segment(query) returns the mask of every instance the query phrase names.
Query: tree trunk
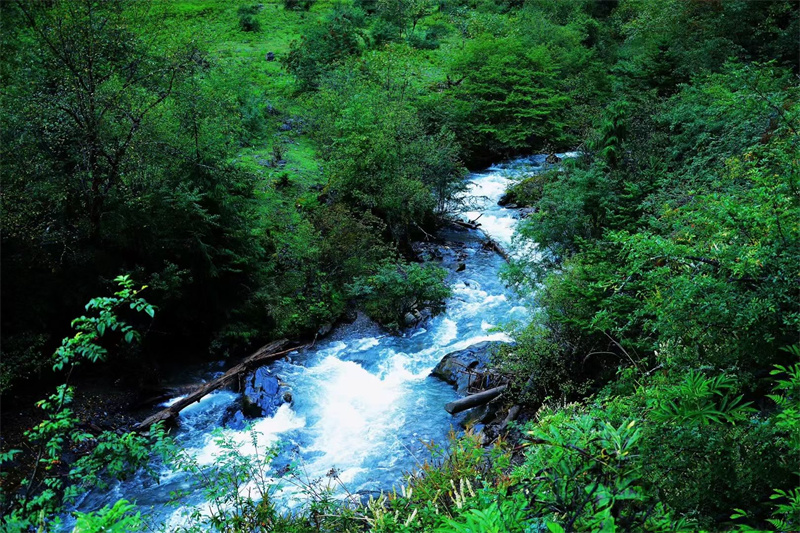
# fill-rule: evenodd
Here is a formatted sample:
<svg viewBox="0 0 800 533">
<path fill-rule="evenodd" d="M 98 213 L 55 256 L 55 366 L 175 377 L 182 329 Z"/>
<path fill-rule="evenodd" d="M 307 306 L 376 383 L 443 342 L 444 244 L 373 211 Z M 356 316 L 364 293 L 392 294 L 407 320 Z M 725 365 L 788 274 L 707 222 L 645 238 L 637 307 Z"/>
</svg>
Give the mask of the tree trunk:
<svg viewBox="0 0 800 533">
<path fill-rule="evenodd" d="M 164 421 L 172 421 L 176 419 L 181 410 L 198 401 L 210 393 L 231 382 L 235 378 L 244 373 L 281 357 L 292 351 L 306 347 L 308 344 L 282 350 L 289 342 L 286 338 L 267 344 L 240 363 L 229 370 L 222 376 L 204 385 L 169 407 L 149 417 L 136 426 L 137 431 L 145 433 L 153 424 Z"/>
<path fill-rule="evenodd" d="M 465 222 L 457 220 L 449 220 L 453 224 L 468 229 L 480 231 L 484 237 L 486 246 L 500 255 L 506 262 L 510 261 L 508 253 L 503 249 L 501 245 L 486 233 L 478 224 L 470 222 Z"/>
<path fill-rule="evenodd" d="M 445 406 L 445 410 L 451 414 L 456 414 L 468 409 L 483 405 L 498 397 L 506 389 L 507 385 L 502 385 L 497 387 L 450 402 Z"/>
</svg>

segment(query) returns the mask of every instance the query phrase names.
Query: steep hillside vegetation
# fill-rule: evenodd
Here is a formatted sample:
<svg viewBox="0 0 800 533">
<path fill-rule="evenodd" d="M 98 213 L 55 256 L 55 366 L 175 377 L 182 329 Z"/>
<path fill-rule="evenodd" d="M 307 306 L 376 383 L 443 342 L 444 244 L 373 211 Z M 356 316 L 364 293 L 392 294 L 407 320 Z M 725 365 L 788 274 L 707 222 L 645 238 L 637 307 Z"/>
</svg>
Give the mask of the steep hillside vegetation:
<svg viewBox="0 0 800 533">
<path fill-rule="evenodd" d="M 448 295 L 440 268 L 418 263 L 411 245 L 445 221 L 468 171 L 509 157 L 574 149 L 581 155 L 553 171 L 522 174 L 508 192 L 516 205 L 530 208 L 504 279 L 537 307 L 532 321 L 512 331 L 517 343 L 496 357 L 493 370 L 511 383 L 502 399 L 521 419 L 487 449 L 470 431 L 446 444 L 395 494 L 347 504 L 309 482 L 307 501 L 285 516 L 268 497 L 254 498 L 237 492 L 245 481 L 262 481 L 270 457 L 248 458 L 229 442 L 206 490 L 218 505 L 210 518 L 199 516 L 187 530 L 446 532 L 756 530 L 800 529 L 800 366 L 800 57 L 800 5 L 796 1 L 696 0 L 376 0 L 233 3 L 228 0 L 0 2 L 2 31 L 0 157 L 2 180 L 2 375 L 3 405 L 23 408 L 55 383 L 89 377 L 89 360 L 106 380 L 136 391 L 153 384 L 166 366 L 243 353 L 260 342 L 281 337 L 308 337 L 357 307 L 395 331 L 412 301 L 434 306 Z M 57 515 L 86 488 L 129 475 L 156 455 L 179 457 L 187 471 L 197 467 L 157 429 L 150 437 L 98 433 L 70 412 L 71 389 L 64 385 L 43 404 L 45 420 L 27 431 L 25 453 L 12 453 L 4 440 L 1 460 L 15 463 L 18 473 L 3 480 L 4 528 L 21 531 L 53 529 Z M 113 508 L 80 517 L 77 531 L 142 530 L 146 521 L 124 500 Z M 113 298 L 90 298 L 107 293 L 114 279 L 119 286 Z"/>
</svg>

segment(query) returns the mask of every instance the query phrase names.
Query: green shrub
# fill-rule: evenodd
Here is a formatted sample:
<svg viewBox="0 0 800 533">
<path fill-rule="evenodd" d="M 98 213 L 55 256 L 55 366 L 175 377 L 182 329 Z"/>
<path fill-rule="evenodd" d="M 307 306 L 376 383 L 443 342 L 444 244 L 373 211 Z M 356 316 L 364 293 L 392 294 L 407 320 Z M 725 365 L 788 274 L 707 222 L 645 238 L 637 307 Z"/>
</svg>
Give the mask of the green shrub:
<svg viewBox="0 0 800 533">
<path fill-rule="evenodd" d="M 288 71 L 296 77 L 302 90 L 313 90 L 318 88 L 322 77 L 344 63 L 349 57 L 359 55 L 364 47 L 364 35 L 362 29 L 364 22 L 364 13 L 357 9 L 338 7 L 322 21 L 312 26 L 300 40 L 291 43 L 289 52 L 282 60 Z"/>
<path fill-rule="evenodd" d="M 88 513 L 76 512 L 76 523 L 72 533 L 124 533 L 141 530 L 144 525 L 140 512 L 136 512 L 136 506 L 126 500 L 119 500 L 111 507 L 105 506 L 98 511 Z"/>
<path fill-rule="evenodd" d="M 218 450 L 211 465 L 200 464 L 189 450 L 180 450 L 171 457 L 171 466 L 189 475 L 188 487 L 172 495 L 178 504 L 189 491 L 200 492 L 209 506 L 184 507 L 182 511 L 184 522 L 174 530 L 184 533 L 197 533 L 209 531 L 232 532 L 317 533 L 321 531 L 355 533 L 362 522 L 356 521 L 352 505 L 337 498 L 337 490 L 344 487 L 334 468 L 324 479 L 308 479 L 298 468 L 286 467 L 275 473 L 271 463 L 278 453 L 278 447 L 264 444 L 260 433 L 250 428 L 244 442 L 217 428 L 213 435 L 213 441 Z M 277 499 L 278 493 L 288 486 L 297 487 L 302 503 L 289 511 L 281 510 Z"/>
<path fill-rule="evenodd" d="M 429 32 L 414 32 L 408 36 L 407 41 L 410 46 L 417 49 L 427 50 L 431 50 L 439 48 L 440 44 L 435 35 Z"/>
<path fill-rule="evenodd" d="M 450 288 L 444 283 L 447 273 L 445 269 L 429 264 L 420 265 L 416 263 L 398 264 L 386 262 L 374 274 L 357 278 L 349 288 L 350 294 L 361 302 L 367 314 L 373 319 L 391 328 L 400 328 L 404 323 L 404 316 L 411 311 L 430 307 L 434 313 L 442 309 L 443 300 L 450 295 Z"/>
<path fill-rule="evenodd" d="M 446 445 L 429 444 L 431 459 L 421 464 L 418 470 L 407 477 L 400 489 L 371 500 L 361 511 L 371 530 L 377 533 L 427 533 L 433 531 L 459 531 L 461 519 L 475 523 L 481 514 L 493 513 L 487 520 L 516 518 L 524 503 L 518 496 L 506 504 L 505 491 L 509 484 L 505 474 L 510 464 L 510 452 L 505 442 L 500 440 L 487 450 L 483 447 L 481 436 L 468 430 L 464 435 L 458 436 L 452 431 Z M 498 511 L 514 509 L 514 514 L 498 518 Z"/>
<path fill-rule="evenodd" d="M 370 30 L 370 34 L 375 45 L 379 46 L 388 43 L 398 41 L 400 38 L 400 28 L 393 23 L 382 18 L 377 18 L 374 22 Z"/>
<path fill-rule="evenodd" d="M 25 478 L 16 490 L 4 491 L 0 497 L 0 506 L 3 512 L 2 522 L 5 531 L 53 531 L 58 529 L 66 506 L 91 489 L 106 489 L 112 480 L 124 480 L 141 468 L 148 467 L 153 456 L 164 455 L 172 448 L 163 427 L 155 426 L 148 438 L 135 432 L 104 431 L 96 435 L 87 432 L 71 406 L 75 392 L 68 382 L 76 366 L 87 363 L 105 362 L 110 352 L 99 341 L 112 336 L 117 346 L 141 341 L 141 334 L 120 316 L 126 311 L 132 310 L 154 316 L 155 308 L 139 295 L 146 287 L 136 289 L 128 274 L 115 277 L 119 289 L 110 297 L 93 298 L 84 306 L 87 314 L 73 320 L 72 326 L 76 333 L 71 337 L 64 338 L 52 358 L 53 370 L 57 372 L 68 370 L 65 383 L 58 386 L 55 392 L 35 405 L 43 412 L 43 419 L 24 433 L 33 464 L 30 472 L 23 472 Z M 122 521 L 132 524 L 138 522 L 138 516 L 128 516 L 131 508 L 126 502 L 117 502 L 112 509 L 106 509 L 95 515 L 82 517 L 82 522 L 89 531 L 99 523 Z M 0 454 L 0 463 L 9 461 L 22 452 L 18 449 Z M 89 451 L 76 457 L 73 450 L 83 446 Z"/>
<path fill-rule="evenodd" d="M 316 2 L 316 0 L 283 0 L 284 8 L 292 10 L 299 9 L 306 11 L 309 11 Z"/>
<path fill-rule="evenodd" d="M 651 489 L 643 483 L 640 464 L 642 450 L 640 441 L 642 433 L 634 420 L 627 420 L 618 425 L 607 422 L 599 412 L 586 412 L 575 405 L 556 410 L 546 409 L 540 413 L 538 422 L 527 427 L 525 440 L 529 443 L 523 464 L 512 473 L 512 479 L 522 487 L 530 502 L 529 513 L 544 520 L 551 531 L 677 531 L 687 530 L 689 523 L 674 516 L 667 506 L 658 501 Z"/>
<path fill-rule="evenodd" d="M 238 8 L 239 22 L 239 26 L 242 31 L 249 32 L 261 32 L 261 24 L 255 16 L 258 13 L 259 9 L 257 5 L 253 5 L 251 6 L 242 6 Z"/>
</svg>

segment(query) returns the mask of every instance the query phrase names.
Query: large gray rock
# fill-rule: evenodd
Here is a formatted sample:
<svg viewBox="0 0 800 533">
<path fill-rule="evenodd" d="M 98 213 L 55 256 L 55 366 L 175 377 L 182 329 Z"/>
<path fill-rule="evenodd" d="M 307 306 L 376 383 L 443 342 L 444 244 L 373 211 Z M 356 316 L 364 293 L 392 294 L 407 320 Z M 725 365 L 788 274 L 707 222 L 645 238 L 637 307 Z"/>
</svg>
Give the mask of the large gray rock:
<svg viewBox="0 0 800 533">
<path fill-rule="evenodd" d="M 242 390 L 242 411 L 244 415 L 250 418 L 272 416 L 282 404 L 291 401 L 291 394 L 276 375 L 272 374 L 268 367 L 260 367 L 245 377 Z"/>
<path fill-rule="evenodd" d="M 460 394 L 465 395 L 476 378 L 474 373 L 484 371 L 487 367 L 492 353 L 505 343 L 498 341 L 484 341 L 468 347 L 462 350 L 447 354 L 433 370 L 431 375 L 453 385 Z M 492 386 L 489 382 L 483 386 Z"/>
<path fill-rule="evenodd" d="M 505 207 L 512 203 L 516 201 L 515 194 L 511 191 L 506 191 L 500 198 L 497 203 L 500 207 Z"/>
</svg>

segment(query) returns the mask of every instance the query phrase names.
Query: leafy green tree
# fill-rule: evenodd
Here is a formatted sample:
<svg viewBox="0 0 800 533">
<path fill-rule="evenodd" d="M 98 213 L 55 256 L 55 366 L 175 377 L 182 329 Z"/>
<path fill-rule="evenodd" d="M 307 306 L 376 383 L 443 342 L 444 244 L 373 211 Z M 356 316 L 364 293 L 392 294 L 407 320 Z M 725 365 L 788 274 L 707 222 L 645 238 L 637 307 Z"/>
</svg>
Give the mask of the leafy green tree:
<svg viewBox="0 0 800 533">
<path fill-rule="evenodd" d="M 366 76 L 344 73 L 330 79 L 316 98 L 318 131 L 317 137 L 328 158 L 329 193 L 333 199 L 360 211 L 367 211 L 386 223 L 389 240 L 406 247 L 413 231 L 430 223 L 434 216 L 444 214 L 450 201 L 463 186 L 464 170 L 458 156 L 459 148 L 452 134 L 447 131 L 428 133 L 410 102 L 410 89 L 406 80 L 391 76 L 392 68 L 367 60 L 363 65 Z"/>
<path fill-rule="evenodd" d="M 313 90 L 318 88 L 322 77 L 328 72 L 341 65 L 351 56 L 359 55 L 365 46 L 363 30 L 363 13 L 356 9 L 338 8 L 323 20 L 310 28 L 300 41 L 294 41 L 284 61 L 287 70 L 297 78 L 301 90 Z"/>
<path fill-rule="evenodd" d="M 259 21 L 255 16 L 260 9 L 255 5 L 251 6 L 244 5 L 239 7 L 238 11 L 239 19 L 239 26 L 242 31 L 249 32 L 261 32 L 261 25 Z"/>
<path fill-rule="evenodd" d="M 3 270 L 16 281 L 12 284 L 4 277 L 5 301 L 24 302 L 13 316 L 3 312 L 4 332 L 11 341 L 3 351 L 20 365 L 18 372 L 4 365 L 5 383 L 40 366 L 45 362 L 28 351 L 16 352 L 13 346 L 28 339 L 47 339 L 39 336 L 62 318 L 63 307 L 77 305 L 84 296 L 75 296 L 74 289 L 97 281 L 92 262 L 104 263 L 105 255 L 95 253 L 109 235 L 109 220 L 121 197 L 128 196 L 144 142 L 143 131 L 167 105 L 186 59 L 177 49 L 156 50 L 165 43 L 141 40 L 129 22 L 136 19 L 143 29 L 152 23 L 146 2 L 90 2 L 6 3 L 3 10 L 19 23 L 12 31 L 18 41 L 25 44 L 14 49 L 15 56 L 4 73 L 7 90 L 3 92 L 3 164 L 4 184 L 3 207 Z M 51 296 L 56 285 L 64 297 L 54 300 Z M 63 274 L 70 282 L 61 283 Z M 19 300 L 15 294 L 28 294 Z"/>
<path fill-rule="evenodd" d="M 44 76 L 28 103 L 28 113 L 45 113 L 48 120 L 42 132 L 45 136 L 39 146 L 46 153 L 59 154 L 59 167 L 48 169 L 55 173 L 65 173 L 74 177 L 67 184 L 69 207 L 83 213 L 80 218 L 90 238 L 97 240 L 109 197 L 122 185 L 122 177 L 134 162 L 133 155 L 143 123 L 163 105 L 174 89 L 176 78 L 186 59 L 175 51 L 169 55 L 157 53 L 127 27 L 130 19 L 147 16 L 147 3 L 134 3 L 121 0 L 105 3 L 89 0 L 77 2 L 55 2 L 50 6 L 20 2 L 18 6 L 37 45 L 33 55 L 34 69 Z M 149 22 L 140 20 L 143 26 Z"/>
<path fill-rule="evenodd" d="M 452 66 L 452 77 L 461 80 L 453 90 L 453 98 L 467 103 L 463 120 L 468 123 L 470 129 L 468 142 L 471 147 L 480 147 L 496 156 L 530 150 L 545 143 L 558 141 L 564 124 L 560 115 L 568 99 L 557 91 L 558 67 L 548 49 L 542 46 L 529 47 L 525 41 L 515 36 L 501 37 L 482 36 L 468 43 Z"/>
<path fill-rule="evenodd" d="M 7 531 L 26 531 L 36 527 L 39 531 L 55 531 L 60 521 L 58 517 L 65 505 L 90 488 L 105 487 L 109 479 L 123 479 L 149 463 L 152 451 L 168 449 L 163 430 L 155 428 L 152 441 L 135 433 L 119 435 L 111 430 L 98 435 L 90 434 L 81 429 L 78 418 L 69 406 L 74 398 L 74 388 L 67 384 L 73 369 L 84 362 L 98 363 L 107 360 L 108 350 L 98 342 L 103 336 L 114 335 L 129 344 L 140 340 L 140 334 L 127 322 L 118 318 L 125 308 L 154 317 L 154 307 L 138 295 L 143 289 L 136 290 L 129 276 L 119 276 L 114 280 L 120 285 L 113 297 L 94 298 L 85 306 L 90 315 L 76 318 L 72 324 L 77 333 L 63 340 L 61 347 L 53 354 L 53 367 L 55 371 L 69 370 L 67 382 L 57 387 L 56 392 L 36 405 L 45 413 L 45 419 L 24 434 L 32 446 L 33 468 L 23 481 L 19 492 L 15 495 L 10 491 L 3 496 L 3 524 Z M 71 449 L 78 446 L 91 446 L 90 452 L 75 460 L 68 460 Z M 131 509 L 119 502 L 107 518 L 115 521 Z M 7 454 L 3 459 L 10 459 L 20 451 L 16 450 Z"/>
<path fill-rule="evenodd" d="M 248 137 L 241 119 L 241 87 L 200 49 L 173 38 L 158 28 L 159 8 L 144 2 L 84 2 L 4 4 L 3 9 L 20 23 L 11 29 L 17 41 L 29 45 L 11 48 L 15 55 L 3 69 L 8 91 L 3 91 L 2 165 L 4 178 L 3 211 L 3 282 L 4 302 L 21 301 L 14 313 L 3 313 L 3 387 L 8 387 L 48 367 L 40 352 L 54 342 L 62 323 L 107 272 L 123 269 L 148 277 L 162 309 L 159 319 L 176 340 L 196 339 L 201 354 L 232 311 L 246 299 L 250 287 L 263 278 L 265 243 L 255 228 L 254 175 L 233 164 L 231 159 Z M 157 364 L 150 357 L 127 361 L 138 366 Z M 266 324 L 257 331 L 264 337 Z"/>
<path fill-rule="evenodd" d="M 378 16 L 394 26 L 401 33 L 408 37 L 415 31 L 417 26 L 421 19 L 432 14 L 437 4 L 432 0 L 377 0 L 374 8 Z"/>
<path fill-rule="evenodd" d="M 620 50 L 622 59 L 619 68 L 629 81 L 642 88 L 654 88 L 662 95 L 674 94 L 679 84 L 704 71 L 717 71 L 730 57 L 761 61 L 776 59 L 786 66 L 798 70 L 795 44 L 800 31 L 800 10 L 794 2 L 751 2 L 740 0 L 710 5 L 702 0 L 683 2 L 673 0 L 655 3 L 639 0 L 622 1 L 614 16 L 619 22 L 625 41 Z"/>
<path fill-rule="evenodd" d="M 374 274 L 356 279 L 350 287 L 351 294 L 362 301 L 367 314 L 372 318 L 395 329 L 403 325 L 404 315 L 412 310 L 432 307 L 434 312 L 441 309 L 441 302 L 450 295 L 450 290 L 444 283 L 446 273 L 444 269 L 430 265 L 384 263 Z"/>
</svg>

